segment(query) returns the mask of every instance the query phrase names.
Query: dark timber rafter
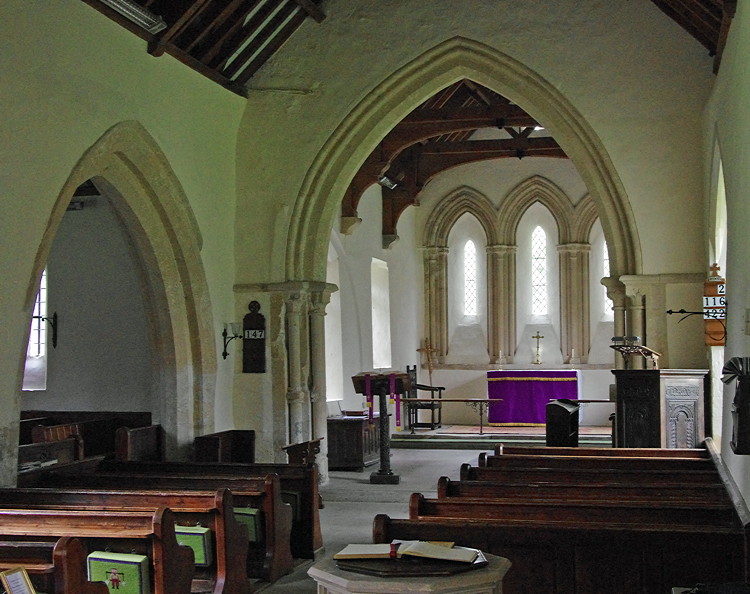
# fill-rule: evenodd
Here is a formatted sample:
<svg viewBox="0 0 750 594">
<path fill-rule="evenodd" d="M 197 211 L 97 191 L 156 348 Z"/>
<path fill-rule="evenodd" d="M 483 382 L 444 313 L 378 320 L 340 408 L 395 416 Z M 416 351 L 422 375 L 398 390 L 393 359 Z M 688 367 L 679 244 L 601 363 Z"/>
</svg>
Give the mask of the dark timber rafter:
<svg viewBox="0 0 750 594">
<path fill-rule="evenodd" d="M 552 137 L 533 135 L 542 129 L 534 118 L 517 105 L 511 103 L 503 97 L 470 81 L 461 81 L 437 94 L 399 122 L 368 157 L 352 180 L 342 204 L 342 217 L 356 218 L 358 203 L 366 189 L 374 183 L 381 182 L 383 202 L 382 230 L 384 247 L 395 240 L 398 219 L 407 207 L 416 203 L 419 192 L 430 179 L 448 169 L 469 163 L 493 159 L 534 157 L 567 158 L 566 154 Z M 471 136 L 479 129 L 494 129 L 501 138 L 478 140 L 472 140 Z"/>
</svg>

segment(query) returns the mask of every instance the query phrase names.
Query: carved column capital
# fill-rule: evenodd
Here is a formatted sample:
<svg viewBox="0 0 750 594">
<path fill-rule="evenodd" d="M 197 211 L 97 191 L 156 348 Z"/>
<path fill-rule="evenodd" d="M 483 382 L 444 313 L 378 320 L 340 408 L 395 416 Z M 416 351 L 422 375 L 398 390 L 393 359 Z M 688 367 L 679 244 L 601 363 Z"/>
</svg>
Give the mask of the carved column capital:
<svg viewBox="0 0 750 594">
<path fill-rule="evenodd" d="M 501 256 L 515 256 L 518 249 L 516 245 L 498 244 L 492 245 L 486 245 L 486 252 L 488 255 Z"/>
<path fill-rule="evenodd" d="M 590 253 L 591 249 L 591 245 L 587 243 L 567 243 L 557 245 L 557 250 L 559 254 L 570 254 L 575 257 L 581 254 L 586 254 Z"/>
</svg>

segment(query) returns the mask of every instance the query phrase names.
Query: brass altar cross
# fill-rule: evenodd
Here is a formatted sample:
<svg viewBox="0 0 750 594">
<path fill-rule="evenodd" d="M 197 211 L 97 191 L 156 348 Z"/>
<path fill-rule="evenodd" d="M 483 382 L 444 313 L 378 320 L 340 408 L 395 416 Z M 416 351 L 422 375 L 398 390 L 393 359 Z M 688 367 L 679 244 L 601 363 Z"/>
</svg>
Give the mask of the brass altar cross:
<svg viewBox="0 0 750 594">
<path fill-rule="evenodd" d="M 540 353 L 540 340 L 544 338 L 544 336 L 540 334 L 539 330 L 537 330 L 537 334 L 531 338 L 536 339 L 536 352 L 534 361 L 531 362 L 534 364 L 541 364 Z"/>
</svg>

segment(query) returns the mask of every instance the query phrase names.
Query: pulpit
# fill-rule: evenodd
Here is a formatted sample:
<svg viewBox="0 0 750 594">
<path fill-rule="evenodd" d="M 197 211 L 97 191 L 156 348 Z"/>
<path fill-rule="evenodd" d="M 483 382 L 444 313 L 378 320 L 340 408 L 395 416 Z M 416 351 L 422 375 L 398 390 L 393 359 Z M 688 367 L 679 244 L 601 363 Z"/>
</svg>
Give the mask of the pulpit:
<svg viewBox="0 0 750 594">
<path fill-rule="evenodd" d="M 400 477 L 392 472 L 390 465 L 390 428 L 387 399 L 389 395 L 396 400 L 395 405 L 397 420 L 400 424 L 400 399 L 411 387 L 411 379 L 407 373 L 399 371 L 375 371 L 359 373 L 351 378 L 356 392 L 365 396 L 367 400 L 369 419 L 374 422 L 374 400 L 377 395 L 380 421 L 379 429 L 380 445 L 380 469 L 370 475 L 370 482 L 374 484 L 396 484 L 400 483 Z"/>
<path fill-rule="evenodd" d="M 708 371 L 700 369 L 695 370 L 679 369 L 621 369 L 612 371 L 616 381 L 616 411 L 615 420 L 616 442 L 618 447 L 650 448 L 698 448 L 705 437 L 705 400 L 707 392 Z"/>
</svg>

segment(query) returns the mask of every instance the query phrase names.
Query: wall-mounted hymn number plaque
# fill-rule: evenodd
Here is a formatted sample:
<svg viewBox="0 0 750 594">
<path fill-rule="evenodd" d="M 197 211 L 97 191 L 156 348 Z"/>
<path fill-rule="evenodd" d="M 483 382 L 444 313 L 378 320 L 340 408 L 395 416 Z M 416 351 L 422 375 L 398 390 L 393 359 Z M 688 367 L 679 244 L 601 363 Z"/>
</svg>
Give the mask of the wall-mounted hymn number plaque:
<svg viewBox="0 0 750 594">
<path fill-rule="evenodd" d="M 711 268 L 709 279 L 704 284 L 703 309 L 705 341 L 706 346 L 723 346 L 726 341 L 726 307 L 727 301 L 726 280 L 719 275 L 719 266 L 715 263 Z"/>
<path fill-rule="evenodd" d="M 265 327 L 266 323 L 264 315 L 260 313 L 260 304 L 256 301 L 251 301 L 248 307 L 249 313 L 244 316 L 243 321 L 243 373 L 265 373 L 266 369 L 265 356 L 266 344 Z"/>
</svg>

